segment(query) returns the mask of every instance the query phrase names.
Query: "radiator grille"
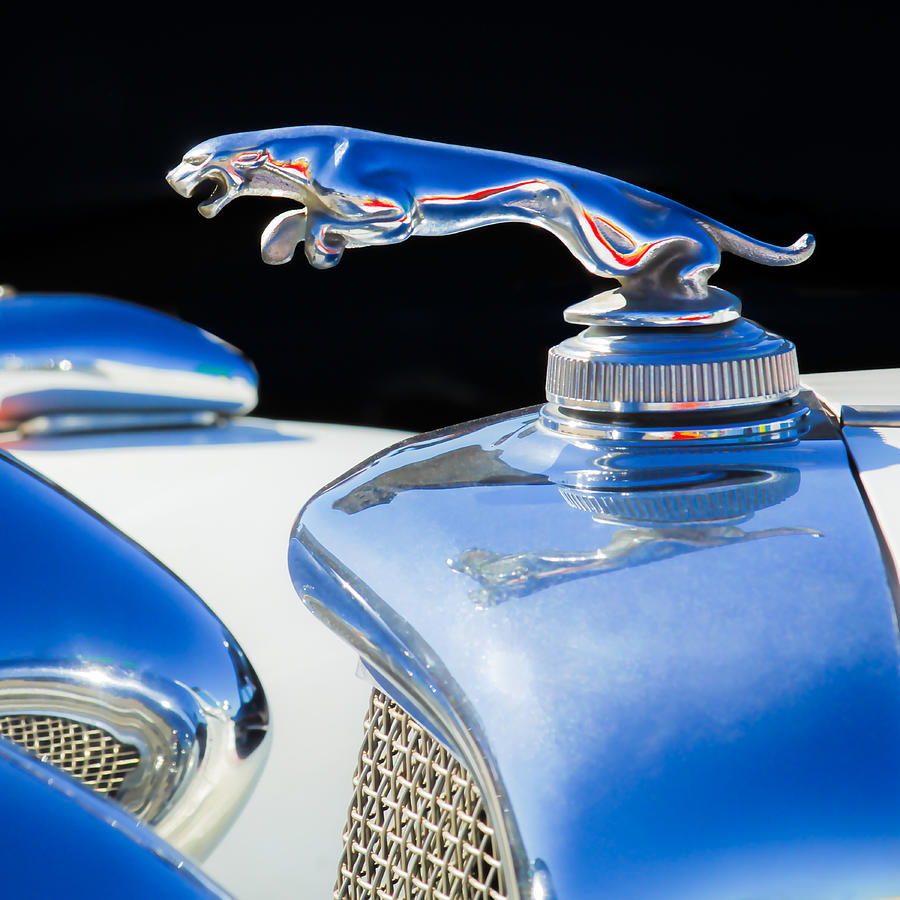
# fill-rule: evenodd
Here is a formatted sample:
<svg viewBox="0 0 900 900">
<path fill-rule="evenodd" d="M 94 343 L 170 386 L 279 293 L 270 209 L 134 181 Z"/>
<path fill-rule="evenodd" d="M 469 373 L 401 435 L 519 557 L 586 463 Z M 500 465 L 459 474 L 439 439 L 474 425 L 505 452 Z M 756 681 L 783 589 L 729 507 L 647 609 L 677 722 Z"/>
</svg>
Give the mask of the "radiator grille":
<svg viewBox="0 0 900 900">
<path fill-rule="evenodd" d="M 63 770 L 97 792 L 114 798 L 127 774 L 141 762 L 137 747 L 121 743 L 105 731 L 67 718 L 38 715 L 7 715 L 0 716 L 0 736 L 14 742 L 34 756 Z"/>
<path fill-rule="evenodd" d="M 365 723 L 365 737 L 353 781 L 354 793 L 344 834 L 344 845 L 334 895 L 337 900 L 506 900 L 506 890 L 494 833 L 479 790 L 468 771 L 418 723 L 382 693 L 374 689 Z"/>
</svg>

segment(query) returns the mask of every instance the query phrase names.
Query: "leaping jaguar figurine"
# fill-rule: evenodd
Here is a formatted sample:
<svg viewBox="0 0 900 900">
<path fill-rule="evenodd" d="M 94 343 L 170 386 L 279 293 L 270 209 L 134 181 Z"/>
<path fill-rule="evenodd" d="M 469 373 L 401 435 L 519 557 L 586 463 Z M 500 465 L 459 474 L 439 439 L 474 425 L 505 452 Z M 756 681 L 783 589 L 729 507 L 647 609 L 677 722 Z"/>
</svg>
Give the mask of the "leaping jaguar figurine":
<svg viewBox="0 0 900 900">
<path fill-rule="evenodd" d="M 414 235 L 437 236 L 504 222 L 529 222 L 552 232 L 592 274 L 619 279 L 631 296 L 652 295 L 699 300 L 707 296 L 707 281 L 719 266 L 722 249 L 766 265 L 791 265 L 807 259 L 815 245 L 809 233 L 785 248 L 757 241 L 676 202 L 614 178 L 573 166 L 507 153 L 408 139 L 337 126 L 305 126 L 229 135 L 208 140 L 192 148 L 166 178 L 180 195 L 189 197 L 200 183 L 212 179 L 217 185 L 213 195 L 199 205 L 200 212 L 210 218 L 239 195 L 293 198 L 305 207 L 276 216 L 262 234 L 262 257 L 270 265 L 288 262 L 302 241 L 310 264 L 320 269 L 336 265 L 345 249 L 401 242 Z"/>
</svg>

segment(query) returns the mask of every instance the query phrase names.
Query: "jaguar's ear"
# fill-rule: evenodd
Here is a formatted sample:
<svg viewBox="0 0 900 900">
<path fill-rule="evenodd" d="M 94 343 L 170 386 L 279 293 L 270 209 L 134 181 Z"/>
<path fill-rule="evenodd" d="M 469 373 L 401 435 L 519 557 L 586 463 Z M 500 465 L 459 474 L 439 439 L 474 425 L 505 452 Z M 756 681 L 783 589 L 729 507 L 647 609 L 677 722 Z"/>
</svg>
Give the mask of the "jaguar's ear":
<svg viewBox="0 0 900 900">
<path fill-rule="evenodd" d="M 249 150 L 236 154 L 233 160 L 233 165 L 236 170 L 247 170 L 256 168 L 263 164 L 268 158 L 268 154 L 266 150 L 263 149 L 259 150 Z"/>
</svg>

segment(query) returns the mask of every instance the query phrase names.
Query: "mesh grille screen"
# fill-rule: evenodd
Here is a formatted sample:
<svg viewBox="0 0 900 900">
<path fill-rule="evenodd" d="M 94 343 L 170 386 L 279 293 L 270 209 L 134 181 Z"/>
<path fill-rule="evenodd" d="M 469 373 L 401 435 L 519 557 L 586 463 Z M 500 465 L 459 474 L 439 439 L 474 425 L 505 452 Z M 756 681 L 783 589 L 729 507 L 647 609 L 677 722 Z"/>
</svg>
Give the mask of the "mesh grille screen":
<svg viewBox="0 0 900 900">
<path fill-rule="evenodd" d="M 0 715 L 0 736 L 12 741 L 39 759 L 62 769 L 99 793 L 114 797 L 128 773 L 141 762 L 137 747 L 121 743 L 103 730 L 61 717 L 25 715 Z"/>
<path fill-rule="evenodd" d="M 377 689 L 373 691 L 365 724 L 365 737 L 353 783 L 355 789 L 344 834 L 344 846 L 334 896 L 338 900 L 506 900 L 506 888 L 494 834 L 479 790 L 468 771 L 417 722 Z"/>
</svg>

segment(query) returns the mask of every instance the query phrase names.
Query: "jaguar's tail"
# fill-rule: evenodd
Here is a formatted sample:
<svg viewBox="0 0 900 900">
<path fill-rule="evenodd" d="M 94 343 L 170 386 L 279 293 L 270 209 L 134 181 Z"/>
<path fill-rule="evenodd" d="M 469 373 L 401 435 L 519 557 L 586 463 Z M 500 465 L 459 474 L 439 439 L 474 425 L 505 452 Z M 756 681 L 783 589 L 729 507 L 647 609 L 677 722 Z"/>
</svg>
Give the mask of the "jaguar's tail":
<svg viewBox="0 0 900 900">
<path fill-rule="evenodd" d="M 721 249 L 754 262 L 772 266 L 785 266 L 801 263 L 811 256 L 815 248 L 815 240 L 810 233 L 805 234 L 791 245 L 783 247 L 766 243 L 752 238 L 713 220 L 697 219 L 698 224 L 711 235 Z"/>
</svg>

